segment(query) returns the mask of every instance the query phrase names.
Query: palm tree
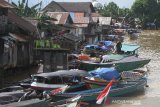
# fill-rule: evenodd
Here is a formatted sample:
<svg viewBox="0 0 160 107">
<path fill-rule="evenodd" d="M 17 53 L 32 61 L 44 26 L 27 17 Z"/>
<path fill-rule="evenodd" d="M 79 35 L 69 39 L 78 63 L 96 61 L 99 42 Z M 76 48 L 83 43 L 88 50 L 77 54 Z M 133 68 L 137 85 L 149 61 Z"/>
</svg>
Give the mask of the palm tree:
<svg viewBox="0 0 160 107">
<path fill-rule="evenodd" d="M 31 7 L 28 6 L 28 0 L 19 0 L 18 3 L 19 4 L 17 4 L 13 2 L 12 3 L 16 8 L 15 12 L 16 12 L 17 15 L 25 17 L 37 17 L 38 12 L 41 10 L 42 5 L 42 1 L 38 3 Z"/>
</svg>

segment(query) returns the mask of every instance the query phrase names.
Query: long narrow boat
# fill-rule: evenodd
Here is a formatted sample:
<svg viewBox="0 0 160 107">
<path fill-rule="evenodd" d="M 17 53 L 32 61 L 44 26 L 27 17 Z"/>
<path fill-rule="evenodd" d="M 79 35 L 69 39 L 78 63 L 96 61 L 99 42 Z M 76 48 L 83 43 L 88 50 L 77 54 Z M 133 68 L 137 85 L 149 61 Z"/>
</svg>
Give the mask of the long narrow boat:
<svg viewBox="0 0 160 107">
<path fill-rule="evenodd" d="M 72 85 L 73 85 L 73 87 L 78 86 L 76 87 L 80 86 L 81 88 L 81 84 L 79 86 L 78 84 L 81 83 L 82 80 L 81 81 L 82 77 L 88 76 L 90 75 L 86 72 L 82 70 L 72 69 L 74 70 L 61 70 L 54 72 L 45 73 L 37 74 L 32 75 L 33 81 L 31 84 L 31 88 L 32 88 L 39 91 L 47 90 L 51 90 L 63 87 L 69 84 Z M 77 85 L 74 86 L 74 84 L 77 84 Z"/>
<path fill-rule="evenodd" d="M 78 105 L 79 99 L 82 97 L 79 95 L 77 96 L 75 96 L 71 98 L 69 98 L 55 102 L 48 102 L 50 103 L 50 107 L 76 107 Z"/>
<path fill-rule="evenodd" d="M 125 71 L 120 73 L 120 75 L 121 75 L 119 79 L 113 81 L 113 84 L 117 84 L 123 81 L 132 80 L 138 80 L 142 78 L 146 78 L 147 74 L 146 71 L 142 70 L 133 70 L 132 72 L 130 71 Z M 93 89 L 94 88 L 98 88 L 106 86 L 110 81 L 105 80 L 103 79 L 91 77 L 85 77 L 84 80 L 84 82 L 88 85 Z"/>
<path fill-rule="evenodd" d="M 113 97 L 122 96 L 126 94 L 135 92 L 136 91 L 144 89 L 145 85 L 146 87 L 147 82 L 146 78 L 143 78 L 137 81 L 129 81 L 120 83 L 115 86 L 117 87 L 112 87 L 109 93 L 109 97 Z M 74 93 L 74 89 L 72 92 L 68 92 L 66 91 L 65 93 L 61 94 L 57 94 L 52 96 L 52 100 L 55 101 L 60 100 L 78 95 L 82 96 L 81 97 L 80 101 L 87 101 L 85 102 L 95 101 L 97 97 L 105 87 L 100 87 L 102 88 L 97 88 L 88 90 L 76 91 Z"/>
<path fill-rule="evenodd" d="M 79 69 L 87 70 L 88 71 L 93 70 L 100 67 L 113 67 L 113 66 L 120 72 L 124 71 L 128 71 L 142 67 L 150 62 L 150 59 L 141 58 L 131 55 L 132 56 L 122 55 L 118 55 L 110 54 L 112 55 L 108 55 L 109 59 L 109 61 L 107 62 L 102 62 L 104 63 L 99 62 L 87 61 L 80 61 L 80 65 Z"/>
</svg>

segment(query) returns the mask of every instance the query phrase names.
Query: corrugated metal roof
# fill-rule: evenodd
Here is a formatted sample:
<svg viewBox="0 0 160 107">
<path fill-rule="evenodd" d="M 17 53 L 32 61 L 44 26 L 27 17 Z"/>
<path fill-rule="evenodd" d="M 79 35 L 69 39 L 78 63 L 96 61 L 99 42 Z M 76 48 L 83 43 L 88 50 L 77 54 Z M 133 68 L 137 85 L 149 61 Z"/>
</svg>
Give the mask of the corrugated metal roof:
<svg viewBox="0 0 160 107">
<path fill-rule="evenodd" d="M 104 25 L 110 25 L 111 23 L 111 19 L 113 18 L 109 17 L 99 17 L 99 24 Z"/>
<path fill-rule="evenodd" d="M 95 10 L 91 2 L 57 2 L 53 1 L 47 5 L 43 10 L 45 11 L 46 10 L 51 10 L 55 7 L 58 7 L 54 5 L 59 5 L 61 8 L 67 12 L 88 12 L 89 8 L 90 8 L 92 12 L 95 12 Z"/>
<path fill-rule="evenodd" d="M 3 0 L 0 0 L 0 7 L 5 8 L 16 8 L 14 6 L 7 2 Z"/>
<path fill-rule="evenodd" d="M 75 12 L 74 15 L 74 17 L 84 17 L 84 13 L 82 12 Z"/>
<path fill-rule="evenodd" d="M 23 30 L 27 30 L 31 32 L 37 32 L 37 30 L 35 26 L 28 21 L 18 16 L 12 12 L 9 11 L 8 13 L 8 17 L 9 21 L 15 24 L 19 27 L 23 29 Z"/>
<path fill-rule="evenodd" d="M 10 35 L 6 36 L 0 37 L 5 40 L 10 40 L 8 39 L 14 40 L 20 42 L 25 42 L 29 41 L 29 37 L 28 37 L 24 35 L 18 34 L 10 33 L 8 34 Z"/>
<path fill-rule="evenodd" d="M 22 18 L 28 21 L 35 26 L 39 25 L 38 24 L 38 20 L 30 17 L 24 17 Z"/>
<path fill-rule="evenodd" d="M 93 21 L 95 22 L 99 21 L 99 24 L 102 25 L 110 25 L 112 20 L 112 18 L 110 17 L 92 17 Z"/>
<path fill-rule="evenodd" d="M 99 19 L 99 17 L 92 17 L 93 22 L 97 22 Z"/>
<path fill-rule="evenodd" d="M 101 17 L 103 16 L 98 13 L 91 13 L 91 16 L 94 17 Z"/>
<path fill-rule="evenodd" d="M 89 24 L 89 17 L 74 17 L 73 23 L 76 24 Z"/>
<path fill-rule="evenodd" d="M 66 34 L 62 36 L 72 41 L 77 42 L 81 40 L 81 38 L 77 36 L 70 34 Z"/>
<path fill-rule="evenodd" d="M 73 24 L 74 26 L 82 28 L 87 27 L 88 27 L 88 24 Z"/>
<path fill-rule="evenodd" d="M 91 2 L 58 2 L 58 4 L 62 6 L 66 11 L 71 12 L 88 12 L 88 9 L 91 8 L 93 12 L 94 11 L 95 11 L 93 6 Z"/>
<path fill-rule="evenodd" d="M 9 33 L 10 36 L 14 39 L 20 42 L 27 42 L 29 40 L 23 35 L 24 36 L 16 34 L 12 33 Z"/>
<path fill-rule="evenodd" d="M 69 17 L 69 12 L 47 12 L 46 14 L 52 18 L 54 18 L 58 20 L 53 22 L 56 24 L 62 24 L 62 25 L 66 24 L 68 19 L 70 16 Z"/>
</svg>

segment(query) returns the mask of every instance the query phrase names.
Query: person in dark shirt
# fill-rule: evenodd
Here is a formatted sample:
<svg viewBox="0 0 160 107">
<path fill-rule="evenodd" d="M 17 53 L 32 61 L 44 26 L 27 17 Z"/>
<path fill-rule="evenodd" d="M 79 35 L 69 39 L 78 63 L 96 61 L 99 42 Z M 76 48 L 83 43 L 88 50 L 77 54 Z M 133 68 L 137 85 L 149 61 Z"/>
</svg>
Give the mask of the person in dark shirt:
<svg viewBox="0 0 160 107">
<path fill-rule="evenodd" d="M 116 51 L 119 55 L 120 54 L 122 53 L 121 48 L 122 48 L 122 44 L 121 41 L 118 41 L 116 45 Z"/>
</svg>

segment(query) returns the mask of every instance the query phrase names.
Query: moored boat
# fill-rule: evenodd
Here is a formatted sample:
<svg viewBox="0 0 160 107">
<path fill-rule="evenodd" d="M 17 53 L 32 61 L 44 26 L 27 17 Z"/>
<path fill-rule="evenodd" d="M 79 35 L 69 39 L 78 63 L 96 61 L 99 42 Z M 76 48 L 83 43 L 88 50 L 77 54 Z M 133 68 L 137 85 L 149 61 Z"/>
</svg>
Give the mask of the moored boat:
<svg viewBox="0 0 160 107">
<path fill-rule="evenodd" d="M 105 62 L 101 62 L 87 61 L 80 61 L 80 65 L 79 69 L 82 69 L 88 71 L 93 70 L 100 67 L 115 67 L 119 72 L 132 70 L 135 69 L 142 67 L 150 62 L 150 59 L 141 58 L 131 55 L 132 56 L 122 55 L 118 55 L 110 54 L 112 55 L 107 55 L 109 58 L 109 60 Z"/>
<path fill-rule="evenodd" d="M 88 76 L 90 75 L 86 72 L 82 70 L 73 69 L 71 70 L 62 70 L 55 72 L 44 73 L 32 75 L 33 81 L 31 84 L 31 88 L 33 88 L 33 89 L 41 91 L 46 90 L 52 90 L 54 89 L 63 87 L 67 85 L 67 84 L 71 85 L 78 84 L 82 81 L 82 77 Z M 80 85 L 81 87 L 81 84 Z"/>
<path fill-rule="evenodd" d="M 140 30 L 136 29 L 130 29 L 129 28 L 128 33 L 131 39 L 135 39 L 138 38 L 141 32 Z"/>
<path fill-rule="evenodd" d="M 78 105 L 79 101 L 79 100 L 81 97 L 82 96 L 79 95 L 75 96 L 71 98 L 69 98 L 55 102 L 48 102 L 50 103 L 50 107 L 76 107 Z"/>
<path fill-rule="evenodd" d="M 141 70 L 133 70 L 131 71 L 124 71 L 120 73 L 120 77 L 116 80 L 113 81 L 113 85 L 114 83 L 115 85 L 123 81 L 130 80 L 138 80 L 142 78 L 146 78 L 147 74 L 147 71 Z M 101 76 L 99 76 L 99 78 L 90 77 L 86 77 L 84 78 L 84 82 L 90 86 L 92 88 L 98 88 L 106 86 L 110 81 L 105 79 Z M 112 78 L 114 77 L 115 79 L 115 76 L 111 76 Z M 103 72 L 102 75 L 104 75 Z M 108 76 L 110 76 L 109 74 Z"/>
<path fill-rule="evenodd" d="M 16 102 L 26 93 L 22 90 L 17 90 L 19 91 L 5 92 L 0 93 L 0 105 L 3 105 L 8 104 L 14 102 Z"/>
<path fill-rule="evenodd" d="M 116 85 L 116 87 L 112 87 L 110 90 L 108 97 L 113 97 L 122 96 L 126 94 L 132 93 L 136 91 L 144 89 L 145 85 L 146 87 L 147 82 L 146 78 L 142 78 L 139 80 L 128 81 L 122 82 Z M 81 97 L 80 101 L 84 101 L 88 102 L 92 101 L 91 102 L 96 100 L 97 97 L 105 87 L 100 87 L 102 88 L 97 88 L 88 90 L 76 91 L 74 93 L 74 89 L 72 92 L 67 92 L 67 90 L 62 94 L 57 94 L 52 96 L 52 100 L 55 101 L 53 100 L 58 100 L 67 98 L 72 97 L 78 95 L 82 96 Z"/>
</svg>

